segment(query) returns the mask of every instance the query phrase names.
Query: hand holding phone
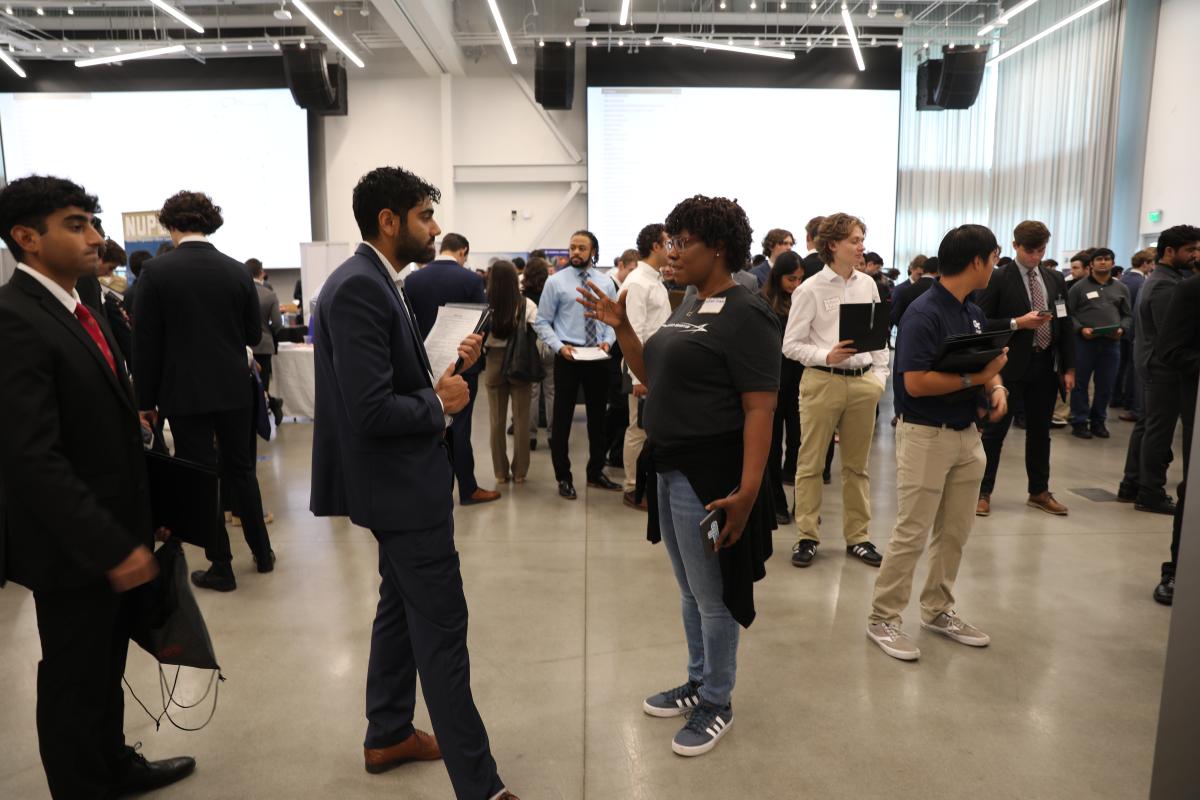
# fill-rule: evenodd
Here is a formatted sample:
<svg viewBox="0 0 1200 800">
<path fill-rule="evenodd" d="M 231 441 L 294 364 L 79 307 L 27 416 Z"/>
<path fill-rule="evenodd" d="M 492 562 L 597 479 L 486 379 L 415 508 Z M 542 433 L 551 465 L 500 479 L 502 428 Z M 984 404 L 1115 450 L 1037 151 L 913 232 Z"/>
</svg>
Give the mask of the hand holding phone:
<svg viewBox="0 0 1200 800">
<path fill-rule="evenodd" d="M 473 330 L 471 335 L 482 335 L 489 328 L 493 312 L 489 306 L 481 315 L 479 320 Z M 456 375 L 460 374 L 466 365 L 465 359 L 461 356 L 456 360 L 452 374 Z"/>
</svg>

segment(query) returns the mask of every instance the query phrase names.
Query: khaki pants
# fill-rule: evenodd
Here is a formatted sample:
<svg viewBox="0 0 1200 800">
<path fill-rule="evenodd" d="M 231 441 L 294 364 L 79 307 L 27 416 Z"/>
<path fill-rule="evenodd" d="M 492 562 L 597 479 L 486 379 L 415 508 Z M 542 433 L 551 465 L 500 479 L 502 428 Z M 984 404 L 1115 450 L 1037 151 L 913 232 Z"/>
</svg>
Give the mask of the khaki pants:
<svg viewBox="0 0 1200 800">
<path fill-rule="evenodd" d="M 843 511 L 843 534 L 848 547 L 869 540 L 870 504 L 868 465 L 875 424 L 875 411 L 884 386 L 870 373 L 855 377 L 838 375 L 813 368 L 805 369 L 800 385 L 801 444 L 795 481 L 796 524 L 801 540 L 820 541 L 817 519 L 821 509 L 823 484 L 822 477 L 828 445 L 836 430 L 839 434 L 842 469 Z"/>
<path fill-rule="evenodd" d="M 523 480 L 527 476 L 530 458 L 530 413 L 531 383 L 511 381 L 502 373 L 502 364 L 507 348 L 492 348 L 488 353 L 484 376 L 489 402 L 490 432 L 490 442 L 494 473 L 497 480 L 503 482 L 508 480 L 510 465 L 507 450 L 506 422 L 508 418 L 508 404 L 511 396 L 514 408 L 513 413 L 514 433 L 513 437 L 514 454 L 511 466 L 512 477 L 516 480 Z"/>
<path fill-rule="evenodd" d="M 636 488 L 637 462 L 646 439 L 646 432 L 638 425 L 638 406 L 639 398 L 630 393 L 628 397 L 629 409 L 629 423 L 625 433 L 624 441 L 623 458 L 625 473 L 625 479 L 624 492 L 629 493 L 634 492 Z"/>
<path fill-rule="evenodd" d="M 870 621 L 900 623 L 901 613 L 909 602 L 916 565 L 929 538 L 929 575 L 921 595 L 921 616 L 926 623 L 941 614 L 954 608 L 953 587 L 961 561 L 962 551 L 974 523 L 979 481 L 983 475 L 986 460 L 979 432 L 973 425 L 962 431 L 916 425 L 901 421 L 896 433 L 898 511 L 897 520 L 877 578 Z"/>
</svg>

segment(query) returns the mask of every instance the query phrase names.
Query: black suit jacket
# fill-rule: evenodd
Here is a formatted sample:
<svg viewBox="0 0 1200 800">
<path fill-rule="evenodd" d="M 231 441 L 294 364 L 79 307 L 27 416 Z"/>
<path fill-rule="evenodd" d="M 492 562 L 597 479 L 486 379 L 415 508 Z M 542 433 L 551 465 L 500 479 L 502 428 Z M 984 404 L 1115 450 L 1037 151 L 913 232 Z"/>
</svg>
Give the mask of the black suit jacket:
<svg viewBox="0 0 1200 800">
<path fill-rule="evenodd" d="M 423 341 L 405 309 L 389 269 L 365 243 L 324 282 L 315 310 L 315 416 L 312 459 L 310 509 L 316 516 L 348 516 L 357 525 L 380 531 L 428 529 L 444 524 L 451 514 L 453 475 L 444 436 L 446 425 L 441 403 L 435 392 Z"/>
<path fill-rule="evenodd" d="M 988 318 L 988 329 L 993 330 L 1008 330 L 1011 319 L 1020 317 L 1032 310 L 1023 275 L 1023 268 L 1014 262 L 994 271 L 987 288 L 979 299 L 979 305 Z M 1034 345 L 1034 330 L 1016 330 L 1009 343 L 1008 362 L 1000 374 L 1005 382 L 1027 379 L 1029 373 Z M 1070 318 L 1053 316 L 1051 321 L 1052 339 L 1051 348 L 1054 352 L 1056 370 L 1061 374 L 1075 368 L 1074 334 Z M 1066 302 L 1067 288 L 1062 273 L 1038 266 L 1046 291 L 1047 308 L 1054 313 L 1058 301 Z"/>
<path fill-rule="evenodd" d="M 6 578 L 38 592 L 84 586 L 104 578 L 104 573 L 121 562 L 139 544 L 152 545 L 153 538 L 141 432 L 125 367 L 118 357 L 115 375 L 79 321 L 35 279 L 19 271 L 0 291 L 0 340 L 3 344 L 0 375 L 0 585 Z M 96 318 L 111 350 L 116 344 L 102 316 Z"/>
<path fill-rule="evenodd" d="M 162 414 L 186 416 L 245 408 L 252 403 L 254 395 L 247 391 L 248 373 L 246 347 L 258 344 L 262 331 L 258 294 L 245 267 L 206 242 L 186 242 L 170 252 L 146 262 L 139 278 L 133 330 L 134 375 L 139 409 L 159 409 Z"/>
<path fill-rule="evenodd" d="M 436 260 L 413 273 L 404 280 L 404 290 L 416 316 L 421 336 L 426 337 L 435 324 L 439 307 L 451 303 L 487 304 L 484 279 L 472 271 L 463 267 L 453 260 Z M 482 370 L 484 359 L 481 358 L 465 375 L 475 375 Z M 436 375 L 440 375 L 448 365 L 434 365 Z"/>
<path fill-rule="evenodd" d="M 900 291 L 895 294 L 890 312 L 892 325 L 898 325 L 908 306 L 925 292 L 929 290 L 937 279 L 935 276 L 924 276 L 914 282 L 910 282 Z"/>
</svg>

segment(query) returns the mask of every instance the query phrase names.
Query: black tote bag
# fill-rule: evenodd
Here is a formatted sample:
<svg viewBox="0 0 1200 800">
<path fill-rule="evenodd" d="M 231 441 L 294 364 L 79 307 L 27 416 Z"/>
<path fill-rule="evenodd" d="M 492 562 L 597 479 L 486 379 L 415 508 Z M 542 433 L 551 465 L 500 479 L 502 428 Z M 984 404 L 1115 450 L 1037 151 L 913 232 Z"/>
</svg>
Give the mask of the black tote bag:
<svg viewBox="0 0 1200 800">
<path fill-rule="evenodd" d="M 542 381 L 546 376 L 546 371 L 538 349 L 538 338 L 526 320 L 526 304 L 523 297 L 516 324 L 508 342 L 502 365 L 502 373 L 511 380 L 534 383 Z"/>
</svg>

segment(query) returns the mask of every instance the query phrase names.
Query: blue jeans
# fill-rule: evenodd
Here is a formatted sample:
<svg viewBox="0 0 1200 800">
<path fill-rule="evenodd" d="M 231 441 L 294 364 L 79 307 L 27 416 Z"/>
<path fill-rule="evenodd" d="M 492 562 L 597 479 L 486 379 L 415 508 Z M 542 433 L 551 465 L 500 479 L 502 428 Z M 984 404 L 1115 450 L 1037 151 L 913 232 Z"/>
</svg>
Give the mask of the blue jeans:
<svg viewBox="0 0 1200 800">
<path fill-rule="evenodd" d="M 688 675 L 690 680 L 701 684 L 699 695 L 703 701 L 722 707 L 730 703 L 736 675 L 736 660 L 740 629 L 723 601 L 723 584 L 719 559 L 699 530 L 699 524 L 708 513 L 685 476 L 680 471 L 658 473 L 658 496 L 660 531 L 680 588 L 684 629 L 688 648 Z"/>
<path fill-rule="evenodd" d="M 1106 421 L 1108 408 L 1116 380 L 1120 356 L 1119 341 L 1111 339 L 1101 338 L 1088 340 L 1077 333 L 1076 338 L 1076 385 L 1071 396 L 1071 424 L 1075 426 L 1100 425 Z M 1095 382 L 1095 393 L 1089 408 L 1088 387 L 1094 376 Z"/>
</svg>

